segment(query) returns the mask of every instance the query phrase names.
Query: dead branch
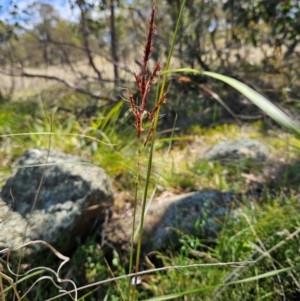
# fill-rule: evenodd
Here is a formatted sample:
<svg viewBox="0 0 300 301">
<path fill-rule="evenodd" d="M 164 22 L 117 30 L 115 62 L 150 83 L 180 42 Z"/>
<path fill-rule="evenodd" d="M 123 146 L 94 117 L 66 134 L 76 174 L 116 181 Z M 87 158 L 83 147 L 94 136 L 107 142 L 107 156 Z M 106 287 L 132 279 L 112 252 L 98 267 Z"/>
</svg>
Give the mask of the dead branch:
<svg viewBox="0 0 300 301">
<path fill-rule="evenodd" d="M 117 62 L 116 62 L 110 57 L 104 53 L 101 53 L 101 56 L 110 63 L 114 66 L 116 66 L 120 69 L 132 75 L 134 75 L 134 73 L 130 67 L 124 64 Z M 62 46 L 71 47 L 78 50 L 85 52 L 85 48 L 75 45 L 71 43 L 67 43 L 53 40 L 54 39 L 50 39 L 49 42 L 50 43 L 58 46 Z M 94 53 L 91 49 L 91 54 L 94 55 L 99 55 L 99 53 L 95 52 Z M 119 78 L 117 81 L 118 82 L 123 81 L 123 80 Z M 72 62 L 71 58 L 68 63 L 70 65 Z M 136 63 L 140 65 L 141 64 L 140 62 L 136 60 Z M 42 43 L 45 41 L 39 40 L 38 41 Z M 104 81 L 106 80 L 102 79 L 100 80 Z"/>
<path fill-rule="evenodd" d="M 20 70 L 19 73 L 13 72 L 5 72 L 1 70 L 0 69 L 0 73 L 8 76 L 17 77 L 22 77 L 35 78 L 40 78 L 48 80 L 53 80 L 61 83 L 77 92 L 90 96 L 97 99 L 106 100 L 111 102 L 115 102 L 118 100 L 113 98 L 112 98 L 105 96 L 101 96 L 101 94 L 99 93 L 94 93 L 77 86 L 71 82 L 69 81 L 56 76 L 49 75 L 37 74 L 28 73 L 24 70 Z"/>
</svg>

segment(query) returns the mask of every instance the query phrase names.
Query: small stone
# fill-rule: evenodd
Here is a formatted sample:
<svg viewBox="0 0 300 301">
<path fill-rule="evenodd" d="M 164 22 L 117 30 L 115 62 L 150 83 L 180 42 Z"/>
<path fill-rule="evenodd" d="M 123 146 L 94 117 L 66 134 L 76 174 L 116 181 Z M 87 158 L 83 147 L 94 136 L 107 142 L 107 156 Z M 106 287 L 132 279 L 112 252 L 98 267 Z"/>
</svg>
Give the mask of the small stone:
<svg viewBox="0 0 300 301">
<path fill-rule="evenodd" d="M 198 159 L 205 159 L 210 161 L 215 160 L 237 159 L 250 158 L 254 160 L 261 161 L 265 161 L 269 155 L 269 151 L 267 147 L 258 141 L 253 139 L 247 138 L 243 138 L 234 141 L 222 142 L 215 145 L 209 149 L 203 154 Z"/>
</svg>

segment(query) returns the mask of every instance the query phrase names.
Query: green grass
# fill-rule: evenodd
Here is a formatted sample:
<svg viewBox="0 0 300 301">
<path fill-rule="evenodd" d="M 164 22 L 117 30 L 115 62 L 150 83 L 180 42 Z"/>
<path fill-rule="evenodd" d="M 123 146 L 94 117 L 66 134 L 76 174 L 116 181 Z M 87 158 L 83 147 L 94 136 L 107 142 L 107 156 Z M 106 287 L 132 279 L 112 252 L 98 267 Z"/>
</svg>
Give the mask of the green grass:
<svg viewBox="0 0 300 301">
<path fill-rule="evenodd" d="M 283 185 L 276 190 L 267 187 L 259 199 L 252 199 L 244 195 L 243 200 L 244 215 L 237 215 L 236 220 L 228 222 L 217 239 L 208 241 L 192 236 L 183 235 L 178 249 L 164 250 L 142 261 L 143 268 L 170 266 L 182 266 L 198 264 L 215 264 L 235 261 L 260 260 L 257 264 L 239 268 L 228 266 L 219 266 L 180 268 L 144 276 L 142 284 L 137 288 L 135 300 L 144 300 L 170 294 L 179 294 L 176 300 L 211 300 L 212 296 L 220 293 L 222 300 L 238 300 L 242 297 L 247 300 L 279 300 L 284 292 L 288 300 L 293 300 L 299 293 L 294 279 L 299 279 L 299 269 L 293 270 L 276 275 L 277 270 L 299 265 L 299 234 L 287 241 L 287 237 L 299 229 L 299 204 L 297 200 L 297 188 L 294 183 L 290 195 L 286 194 Z M 63 133 L 69 135 L 52 135 L 52 147 L 76 155 L 85 156 L 105 169 L 114 180 L 115 187 L 121 191 L 131 191 L 134 187 L 136 149 L 133 142 L 126 139 L 132 130 L 131 124 L 125 127 L 117 122 L 122 116 L 120 104 L 90 120 L 74 118 L 71 114 L 66 117 L 64 112 L 57 113 L 52 120 L 47 114 L 41 116 L 35 106 L 27 106 L 25 111 L 20 103 L 5 103 L 6 116 L 0 119 L 1 134 L 21 132 L 35 133 L 50 132 L 52 126 L 52 133 Z M 248 187 L 242 173 L 260 173 L 263 165 L 256 165 L 250 160 L 225 163 L 201 161 L 196 160 L 196 155 L 187 162 L 175 159 L 189 150 L 189 145 L 194 142 L 191 137 L 201 136 L 207 145 L 223 141 L 225 131 L 230 137 L 238 138 L 242 135 L 238 127 L 225 125 L 207 129 L 196 127 L 190 129 L 186 140 L 176 141 L 168 157 L 164 157 L 168 144 L 161 145 L 156 151 L 153 168 L 154 172 L 150 187 L 154 187 L 155 174 L 161 173 L 163 186 L 170 190 L 190 191 L 205 188 L 234 191 L 243 195 Z M 71 278 L 75 277 L 81 285 L 127 274 L 128 254 L 115 252 L 108 248 L 99 248 L 100 233 L 98 232 L 79 247 L 73 255 L 69 264 L 62 271 L 66 273 L 71 269 Z M 2 158 L 7 168 L 13 160 L 27 147 L 49 147 L 49 135 L 37 134 L 2 137 L 1 144 L 6 146 Z M 124 279 L 111 284 L 101 285 L 96 294 L 92 288 L 84 291 L 82 300 L 97 300 L 95 296 L 100 293 L 109 300 L 119 300 L 126 290 L 128 280 Z M 275 132 L 268 136 L 262 135 L 256 125 L 249 129 L 248 136 L 258 138 L 263 137 L 278 153 L 287 148 L 286 143 L 291 143 L 290 157 L 296 157 L 297 153 L 298 140 L 292 136 L 283 141 Z M 35 285 L 35 289 L 22 300 L 41 300 L 58 294 L 57 290 L 50 281 L 42 281 Z M 23 265 L 57 267 L 57 261 L 53 255 L 43 253 L 33 261 L 31 257 L 22 259 Z M 142 175 L 146 172 L 147 156 L 143 152 L 140 157 L 141 185 L 145 179 Z M 238 281 L 261 275 L 274 270 L 275 275 L 259 280 L 240 283 Z M 28 289 L 40 275 L 36 275 L 24 281 L 18 286 L 21 291 Z M 235 270 L 239 271 L 237 277 L 229 280 L 238 283 L 226 286 L 220 286 L 226 277 Z M 292 164 L 286 171 L 286 180 L 295 178 L 297 170 Z M 260 258 L 263 251 L 273 249 L 269 257 Z M 106 145 L 77 134 L 90 136 L 105 142 Z M 187 297 L 178 297 L 183 291 Z M 203 290 L 195 292 L 200 286 Z M 19 262 L 11 263 L 15 267 Z M 4 285 L 8 284 L 3 280 Z"/>
<path fill-rule="evenodd" d="M 254 204 L 255 209 L 247 203 L 243 209 L 244 214 L 237 217 L 235 221 L 229 222 L 215 241 L 206 242 L 196 237 L 190 236 L 182 236 L 180 250 L 158 255 L 165 266 L 184 266 L 191 265 L 190 268 L 178 268 L 163 274 L 158 274 L 149 281 L 151 289 L 158 296 L 187 292 L 186 296 L 175 300 L 214 300 L 218 293 L 220 300 L 238 300 L 242 298 L 246 300 L 282 300 L 282 294 L 286 296 L 287 300 L 295 300 L 300 296 L 297 287 L 297 280 L 300 276 L 298 251 L 299 247 L 299 236 L 295 237 L 289 241 L 288 235 L 294 233 L 299 227 L 300 218 L 298 214 L 299 204 L 297 200 L 291 201 L 284 205 L 278 205 L 278 200 L 261 206 Z M 252 261 L 258 261 L 245 267 L 223 266 L 218 266 L 217 263 Z M 260 280 L 238 283 L 239 281 L 264 274 L 268 271 L 274 271 L 274 275 Z M 277 271 L 283 268 L 292 268 L 299 267 L 284 273 L 276 275 Z M 191 267 L 195 264 L 215 264 L 215 266 L 204 267 Z M 227 282 L 237 282 L 228 286 L 222 286 Z M 199 290 L 197 294 L 188 292 Z M 223 280 L 228 277 L 227 281 Z"/>
</svg>

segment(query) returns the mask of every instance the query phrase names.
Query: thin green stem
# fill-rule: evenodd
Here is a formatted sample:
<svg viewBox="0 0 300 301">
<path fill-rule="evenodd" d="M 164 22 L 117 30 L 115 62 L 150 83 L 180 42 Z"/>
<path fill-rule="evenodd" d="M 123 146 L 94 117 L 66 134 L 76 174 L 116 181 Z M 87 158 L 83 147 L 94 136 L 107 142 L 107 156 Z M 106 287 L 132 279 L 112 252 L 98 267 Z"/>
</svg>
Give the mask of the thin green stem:
<svg viewBox="0 0 300 301">
<path fill-rule="evenodd" d="M 140 160 L 141 152 L 140 145 L 141 143 L 139 138 L 138 143 L 138 150 L 137 169 L 135 185 L 135 190 L 134 205 L 133 220 L 131 238 L 130 256 L 129 269 L 128 274 L 129 272 L 129 274 L 133 272 L 133 264 L 134 244 L 134 235 L 135 231 L 136 215 L 137 208 L 138 190 L 139 180 Z M 131 284 L 131 280 L 129 277 L 128 282 L 127 296 L 129 299 Z"/>
<path fill-rule="evenodd" d="M 141 249 L 143 230 L 144 218 L 146 205 L 151 173 L 152 168 L 152 164 L 154 149 L 154 145 L 156 133 L 157 126 L 160 107 L 159 107 L 155 115 L 154 130 L 152 136 L 149 156 L 148 161 L 146 180 L 142 204 L 141 220 L 139 230 L 137 250 L 136 259 L 135 272 L 139 272 L 139 263 L 140 259 Z M 183 0 L 177 21 L 177 22 L 173 36 L 171 45 L 168 56 L 165 70 L 169 69 L 171 59 L 175 44 L 176 39 L 181 21 L 186 1 L 187 0 Z M 166 84 L 167 74 L 164 74 L 163 77 L 159 96 L 156 100 L 156 102 L 160 100 L 164 94 Z M 132 296 L 132 301 L 134 300 L 134 293 Z"/>
</svg>

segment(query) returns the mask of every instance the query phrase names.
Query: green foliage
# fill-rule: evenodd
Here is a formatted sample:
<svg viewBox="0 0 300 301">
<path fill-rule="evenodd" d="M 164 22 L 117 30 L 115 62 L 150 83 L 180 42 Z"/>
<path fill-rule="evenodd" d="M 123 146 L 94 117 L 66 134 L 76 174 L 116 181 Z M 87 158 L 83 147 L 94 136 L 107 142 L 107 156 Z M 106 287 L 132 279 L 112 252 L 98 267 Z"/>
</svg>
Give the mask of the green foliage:
<svg viewBox="0 0 300 301">
<path fill-rule="evenodd" d="M 262 21 L 270 26 L 272 34 L 279 46 L 284 45 L 289 46 L 288 54 L 291 54 L 296 46 L 295 40 L 299 32 L 299 16 L 300 12 L 299 2 L 295 1 L 287 1 L 283 2 L 278 0 L 265 0 L 263 1 L 253 0 L 246 3 L 239 1 L 228 1 L 224 3 L 223 8 L 228 14 L 228 16 L 233 13 L 233 18 L 234 24 L 245 30 L 235 31 L 235 38 L 238 39 L 241 35 L 246 33 L 246 39 L 254 45 L 257 46 L 259 40 L 261 42 L 261 33 L 258 26 Z"/>
</svg>

